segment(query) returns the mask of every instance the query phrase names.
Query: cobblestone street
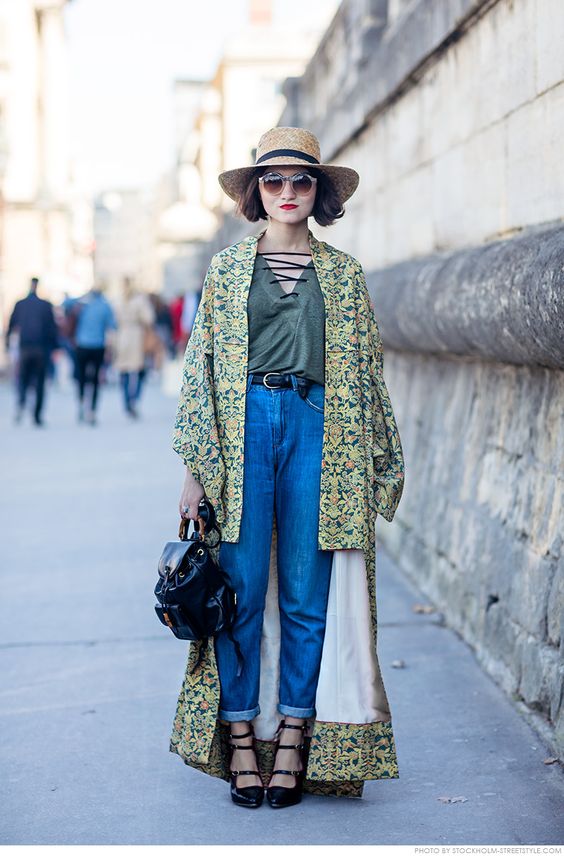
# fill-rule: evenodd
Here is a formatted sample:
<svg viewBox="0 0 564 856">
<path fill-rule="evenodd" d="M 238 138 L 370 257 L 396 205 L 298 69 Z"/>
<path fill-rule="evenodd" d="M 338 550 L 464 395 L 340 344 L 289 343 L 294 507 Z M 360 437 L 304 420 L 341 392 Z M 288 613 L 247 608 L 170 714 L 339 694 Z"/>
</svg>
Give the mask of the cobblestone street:
<svg viewBox="0 0 564 856">
<path fill-rule="evenodd" d="M 555 844 L 563 842 L 564 783 L 560 764 L 544 765 L 549 751 L 493 682 L 482 672 L 469 648 L 433 614 L 414 614 L 412 605 L 423 600 L 380 549 L 378 573 L 379 655 L 393 716 L 400 779 L 368 783 L 361 801 L 306 796 L 300 805 L 285 812 L 272 812 L 266 802 L 258 812 L 245 812 L 230 802 L 228 785 L 185 766 L 167 750 L 170 729 L 185 664 L 186 647 L 159 624 L 152 608 L 157 560 L 165 540 L 175 538 L 182 465 L 170 446 L 175 399 L 164 395 L 155 381 L 148 384 L 139 422 L 130 422 L 123 412 L 116 387 L 102 388 L 98 427 L 77 424 L 73 389 L 48 390 L 44 429 L 13 424 L 12 391 L 5 381 L 0 387 L 1 521 L 0 571 L 2 576 L 0 656 L 2 674 L 0 735 L 2 798 L 0 842 L 4 844 Z M 405 668 L 393 668 L 394 660 L 405 660 Z"/>
</svg>

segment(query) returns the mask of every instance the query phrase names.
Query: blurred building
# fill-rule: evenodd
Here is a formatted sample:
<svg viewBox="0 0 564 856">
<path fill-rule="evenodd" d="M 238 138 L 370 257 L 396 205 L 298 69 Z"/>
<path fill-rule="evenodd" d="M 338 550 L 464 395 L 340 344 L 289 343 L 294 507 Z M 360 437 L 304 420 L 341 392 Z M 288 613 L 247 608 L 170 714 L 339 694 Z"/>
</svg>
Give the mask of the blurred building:
<svg viewBox="0 0 564 856">
<path fill-rule="evenodd" d="M 158 224 L 158 250 L 161 267 L 161 280 L 163 293 L 167 299 L 188 291 L 198 291 L 201 287 L 201 246 L 210 240 L 217 228 L 218 220 L 213 210 L 216 205 L 216 199 L 206 200 L 201 171 L 198 163 L 200 138 L 204 129 L 209 143 L 209 135 L 213 132 L 212 119 L 218 112 L 217 94 L 211 90 L 205 81 L 189 80 L 176 80 L 174 87 L 175 165 L 171 175 L 170 192 L 166 204 L 160 212 Z M 212 144 L 208 146 L 208 155 L 217 152 L 219 139 L 216 129 Z M 205 111 L 208 118 L 205 129 L 198 117 Z M 205 151 L 202 158 L 206 161 Z"/>
<path fill-rule="evenodd" d="M 73 273 L 74 248 L 71 220 L 69 133 L 68 75 L 63 15 L 66 0 L 0 0 L 0 186 L 2 197 L 0 217 L 0 323 L 4 322 L 15 300 L 25 294 L 31 275 L 41 276 L 43 295 L 58 296 L 69 287 Z"/>
<path fill-rule="evenodd" d="M 95 255 L 94 262 L 96 279 L 105 282 L 110 294 L 116 293 L 124 276 L 133 277 L 141 288 L 162 293 L 168 298 L 190 291 L 199 291 L 213 241 L 220 234 L 223 221 L 229 220 L 233 204 L 221 191 L 217 179 L 220 170 L 251 161 L 258 139 L 265 130 L 274 125 L 285 103 L 282 87 L 286 78 L 302 74 L 338 4 L 338 0 L 315 3 L 303 10 L 298 25 L 295 17 L 287 14 L 288 5 L 280 0 L 249 0 L 248 19 L 228 41 L 212 81 L 181 79 L 174 82 L 173 99 L 175 138 L 174 166 L 153 192 L 124 191 L 110 188 L 96 199 L 94 218 Z"/>
<path fill-rule="evenodd" d="M 252 163 L 258 139 L 264 131 L 276 124 L 285 104 L 282 86 L 287 77 L 300 77 L 314 52 L 327 23 L 332 4 L 328 2 L 325 14 L 310 24 L 290 18 L 276 22 L 266 14 L 264 5 L 257 10 L 252 8 L 248 27 L 229 41 L 212 85 L 221 97 L 221 150 L 220 169 L 228 169 Z M 213 186 L 217 195 L 217 172 L 205 171 L 203 175 L 207 186 Z M 222 192 L 217 198 L 224 210 L 230 210 L 233 204 Z"/>
<path fill-rule="evenodd" d="M 248 20 L 243 27 L 228 40 L 212 81 L 177 81 L 175 88 L 175 104 L 177 135 L 176 170 L 177 199 L 161 218 L 165 263 L 165 280 L 168 290 L 199 289 L 214 241 L 221 243 L 226 221 L 230 222 L 233 203 L 221 190 L 216 177 L 222 170 L 251 163 L 258 140 L 264 131 L 275 125 L 285 104 L 284 81 L 302 74 L 324 31 L 339 5 L 338 0 L 328 0 L 324 3 L 305 5 L 299 16 L 287 14 L 287 4 L 273 0 L 250 0 Z M 248 224 L 238 221 L 234 228 L 248 229 Z M 177 235 L 176 243 L 170 240 L 171 232 Z"/>
<path fill-rule="evenodd" d="M 96 282 L 102 284 L 110 297 L 119 297 L 125 276 L 132 278 L 139 289 L 149 292 L 160 290 L 161 278 L 157 252 L 156 235 L 157 202 L 155 190 L 112 190 L 97 196 L 94 205 L 94 275 Z"/>
</svg>

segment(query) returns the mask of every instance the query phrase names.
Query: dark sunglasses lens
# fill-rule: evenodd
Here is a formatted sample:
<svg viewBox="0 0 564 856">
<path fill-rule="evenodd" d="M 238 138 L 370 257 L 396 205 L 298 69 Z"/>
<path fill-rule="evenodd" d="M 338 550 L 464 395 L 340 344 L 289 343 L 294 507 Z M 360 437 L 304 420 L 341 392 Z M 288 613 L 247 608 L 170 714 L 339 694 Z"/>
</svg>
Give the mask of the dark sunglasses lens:
<svg viewBox="0 0 564 856">
<path fill-rule="evenodd" d="M 262 183 L 265 190 L 269 193 L 275 195 L 279 194 L 281 192 L 283 185 L 283 181 L 281 177 L 277 175 L 273 174 L 266 174 L 263 179 Z"/>
<path fill-rule="evenodd" d="M 310 176 L 306 174 L 298 174 L 293 179 L 293 188 L 297 194 L 307 194 L 312 189 L 313 183 Z"/>
</svg>

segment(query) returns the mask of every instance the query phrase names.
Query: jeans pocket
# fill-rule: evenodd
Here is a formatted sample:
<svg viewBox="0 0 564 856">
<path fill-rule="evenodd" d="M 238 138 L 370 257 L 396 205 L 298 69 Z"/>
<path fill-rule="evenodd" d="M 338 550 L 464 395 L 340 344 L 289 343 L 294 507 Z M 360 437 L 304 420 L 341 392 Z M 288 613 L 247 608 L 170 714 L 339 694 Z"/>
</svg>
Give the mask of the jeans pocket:
<svg viewBox="0 0 564 856">
<path fill-rule="evenodd" d="M 323 386 L 319 388 L 311 388 L 306 396 L 303 400 L 308 406 L 316 412 L 323 414 L 324 412 L 324 391 Z M 315 400 L 312 399 L 312 394 Z"/>
</svg>

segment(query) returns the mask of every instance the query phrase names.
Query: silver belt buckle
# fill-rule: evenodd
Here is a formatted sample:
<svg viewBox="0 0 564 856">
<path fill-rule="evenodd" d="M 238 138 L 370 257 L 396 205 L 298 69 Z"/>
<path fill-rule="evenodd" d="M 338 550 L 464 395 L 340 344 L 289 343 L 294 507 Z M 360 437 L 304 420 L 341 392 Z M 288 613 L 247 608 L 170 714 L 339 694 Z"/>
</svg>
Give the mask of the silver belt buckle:
<svg viewBox="0 0 564 856">
<path fill-rule="evenodd" d="M 278 375 L 281 373 L 275 372 L 269 372 L 265 374 L 263 378 L 263 383 L 266 388 L 271 389 L 280 388 L 275 386 L 270 386 L 267 382 L 267 378 L 271 375 Z"/>
</svg>

